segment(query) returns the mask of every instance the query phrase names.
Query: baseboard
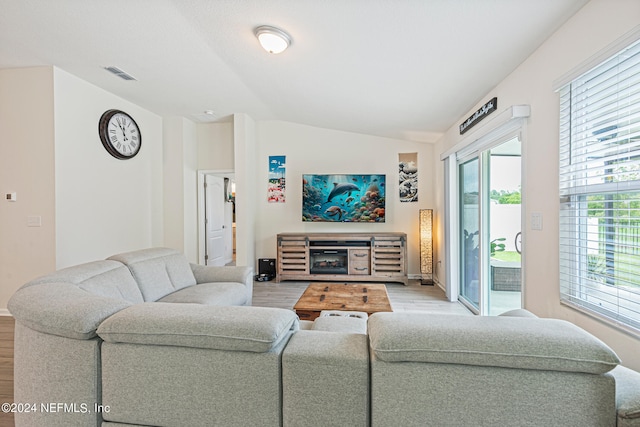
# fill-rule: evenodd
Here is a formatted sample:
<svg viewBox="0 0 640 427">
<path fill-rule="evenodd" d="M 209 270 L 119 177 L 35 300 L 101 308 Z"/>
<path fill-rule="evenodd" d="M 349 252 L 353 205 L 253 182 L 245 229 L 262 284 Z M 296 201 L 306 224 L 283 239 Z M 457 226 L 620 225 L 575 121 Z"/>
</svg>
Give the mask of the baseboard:
<svg viewBox="0 0 640 427">
<path fill-rule="evenodd" d="M 11 316 L 11 313 L 7 310 L 9 309 L 3 308 L 5 309 L 0 309 L 0 316 Z"/>
</svg>

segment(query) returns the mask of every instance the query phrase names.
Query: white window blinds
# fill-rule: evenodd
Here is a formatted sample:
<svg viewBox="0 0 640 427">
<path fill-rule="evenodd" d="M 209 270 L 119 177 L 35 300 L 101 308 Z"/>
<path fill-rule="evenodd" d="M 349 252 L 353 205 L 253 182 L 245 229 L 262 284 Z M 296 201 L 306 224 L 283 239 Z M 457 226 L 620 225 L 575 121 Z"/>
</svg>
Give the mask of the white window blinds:
<svg viewBox="0 0 640 427">
<path fill-rule="evenodd" d="M 560 287 L 561 301 L 602 318 L 634 333 L 640 334 L 640 40 L 603 63 L 564 86 L 560 91 Z"/>
</svg>

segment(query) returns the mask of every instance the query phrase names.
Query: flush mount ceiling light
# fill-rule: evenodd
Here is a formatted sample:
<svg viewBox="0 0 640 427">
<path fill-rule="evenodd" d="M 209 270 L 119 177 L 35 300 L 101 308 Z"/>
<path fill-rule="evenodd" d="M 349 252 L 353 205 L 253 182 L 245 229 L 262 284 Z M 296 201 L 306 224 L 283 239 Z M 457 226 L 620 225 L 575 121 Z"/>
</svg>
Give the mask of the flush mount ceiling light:
<svg viewBox="0 0 640 427">
<path fill-rule="evenodd" d="M 289 35 L 280 29 L 270 26 L 260 26 L 255 29 L 254 33 L 265 50 L 270 53 L 277 54 L 286 50 L 291 43 L 291 39 Z"/>
</svg>

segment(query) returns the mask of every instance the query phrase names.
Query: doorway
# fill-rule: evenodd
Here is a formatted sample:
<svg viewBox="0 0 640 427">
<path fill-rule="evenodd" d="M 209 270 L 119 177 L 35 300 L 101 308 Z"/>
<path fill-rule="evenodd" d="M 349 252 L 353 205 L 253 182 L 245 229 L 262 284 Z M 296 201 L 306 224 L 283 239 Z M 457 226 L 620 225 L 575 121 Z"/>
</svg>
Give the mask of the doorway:
<svg viewBox="0 0 640 427">
<path fill-rule="evenodd" d="M 460 301 L 475 313 L 483 315 L 497 315 L 506 311 L 522 307 L 521 242 L 521 142 L 518 136 L 512 136 L 496 142 L 490 149 L 474 153 L 458 161 L 459 251 L 459 297 Z"/>
<path fill-rule="evenodd" d="M 235 196 L 235 179 L 232 171 L 200 171 L 198 175 L 198 203 L 199 263 L 203 265 L 218 266 L 235 265 L 236 243 Z"/>
</svg>

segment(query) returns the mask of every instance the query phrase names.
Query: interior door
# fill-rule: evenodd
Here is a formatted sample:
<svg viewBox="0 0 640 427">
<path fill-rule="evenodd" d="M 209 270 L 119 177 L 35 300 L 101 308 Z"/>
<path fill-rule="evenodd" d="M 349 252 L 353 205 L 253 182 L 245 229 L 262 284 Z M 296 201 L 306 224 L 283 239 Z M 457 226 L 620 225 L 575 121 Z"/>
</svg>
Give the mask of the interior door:
<svg viewBox="0 0 640 427">
<path fill-rule="evenodd" d="M 225 255 L 225 204 L 226 206 L 225 196 L 224 179 L 213 175 L 205 175 L 205 213 L 206 235 L 205 261 L 206 265 L 215 266 L 222 266 L 226 264 Z"/>
</svg>

